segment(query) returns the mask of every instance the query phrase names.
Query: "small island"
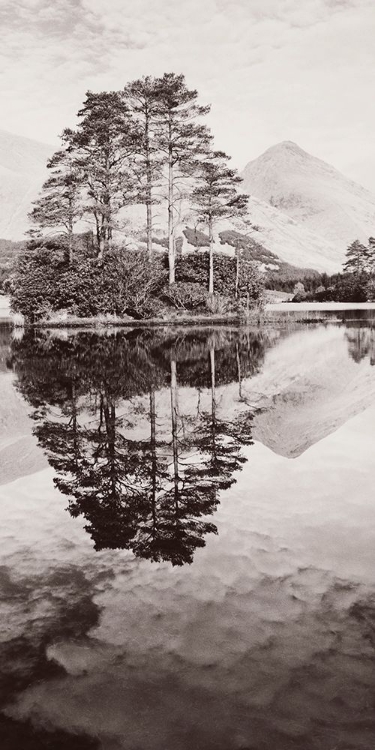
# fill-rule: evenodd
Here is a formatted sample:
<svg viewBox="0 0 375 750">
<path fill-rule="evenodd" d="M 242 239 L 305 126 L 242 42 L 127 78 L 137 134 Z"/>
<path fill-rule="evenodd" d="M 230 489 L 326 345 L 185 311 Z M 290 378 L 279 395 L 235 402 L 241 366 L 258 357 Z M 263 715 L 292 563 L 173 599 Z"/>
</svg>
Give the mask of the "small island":
<svg viewBox="0 0 375 750">
<path fill-rule="evenodd" d="M 240 192 L 242 178 L 229 164 L 230 156 L 213 147 L 213 135 L 203 121 L 210 108 L 199 103 L 197 90 L 188 89 L 184 76 L 166 73 L 160 78 L 147 76 L 126 84 L 122 91 L 88 92 L 79 112 L 76 130 L 65 128 L 61 137 L 61 146 L 48 161 L 49 176 L 28 217 L 32 225 L 27 242 L 17 243 L 16 261 L 2 277 L 3 290 L 10 296 L 15 325 L 109 325 L 223 322 L 262 323 L 265 303 L 274 300 L 277 292 L 296 302 L 362 302 L 375 300 L 375 239 L 370 237 L 368 247 L 356 240 L 350 244 L 343 272 L 333 275 L 286 264 L 257 240 L 258 228 L 249 215 L 247 194 Z"/>
</svg>

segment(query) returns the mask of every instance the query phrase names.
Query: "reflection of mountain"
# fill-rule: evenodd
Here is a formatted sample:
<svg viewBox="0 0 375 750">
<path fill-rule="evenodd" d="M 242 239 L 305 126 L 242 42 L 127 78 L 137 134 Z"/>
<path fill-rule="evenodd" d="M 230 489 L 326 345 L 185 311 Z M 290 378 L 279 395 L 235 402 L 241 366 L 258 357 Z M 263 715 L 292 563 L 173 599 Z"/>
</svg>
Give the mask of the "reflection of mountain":
<svg viewBox="0 0 375 750">
<path fill-rule="evenodd" d="M 278 457 L 259 444 L 248 451 L 256 455 L 246 465 L 215 516 L 219 531 L 195 557 L 194 566 L 174 569 L 164 564 L 152 566 L 113 549 L 96 556 L 82 527 L 67 514 L 52 487 L 50 472 L 43 472 L 3 490 L 0 505 L 2 537 L 0 567 L 8 569 L 0 602 L 4 639 L 18 638 L 3 645 L 0 673 L 14 679 L 5 721 L 17 721 L 19 742 L 14 741 L 11 750 L 82 750 L 91 745 L 80 733 L 88 735 L 101 749 L 184 750 L 238 750 L 250 747 L 263 750 L 330 750 L 335 747 L 368 750 L 374 746 L 374 599 L 375 523 L 371 466 L 374 449 L 374 409 L 356 419 L 294 463 Z M 21 741 L 24 722 L 38 734 L 33 744 Z M 72 740 L 64 746 L 58 733 L 64 731 Z M 47 742 L 41 726 L 55 732 Z"/>
<path fill-rule="evenodd" d="M 23 393 L 36 409 L 36 415 L 47 419 L 44 426 L 37 420 L 36 434 L 57 471 L 76 472 L 76 479 L 60 480 L 60 489 L 68 495 L 75 494 L 77 501 L 70 509 L 77 514 L 83 512 L 88 520 L 88 529 L 99 549 L 110 544 L 121 546 L 116 530 L 126 523 L 122 541 L 144 556 L 147 551 L 138 531 L 142 528 L 153 556 L 171 554 L 172 518 L 167 519 L 163 491 L 171 508 L 174 452 L 171 417 L 176 409 L 179 453 L 183 465 L 200 451 L 202 464 L 208 469 L 205 443 L 199 432 L 208 428 L 204 418 L 212 413 L 212 351 L 214 355 L 215 394 L 215 419 L 227 429 L 227 440 L 234 440 L 232 426 L 236 424 L 238 449 L 245 436 L 246 419 L 252 419 L 252 436 L 280 455 L 294 458 L 369 406 L 375 398 L 375 373 L 372 367 L 373 335 L 371 328 L 333 326 L 254 334 L 241 330 L 137 332 L 108 337 L 85 334 L 59 341 L 40 336 L 14 346 L 15 365 Z M 110 443 L 107 438 L 114 430 L 115 462 L 118 454 L 127 465 L 121 481 L 121 501 L 113 515 L 114 504 L 104 513 L 102 504 L 95 510 L 101 491 L 108 493 L 110 469 Z M 198 547 L 203 529 L 214 531 L 214 527 L 202 526 L 192 493 L 188 499 L 185 491 L 188 480 L 194 485 L 194 468 L 184 465 L 183 476 L 175 472 L 175 478 L 185 499 L 178 511 L 188 525 Z M 177 386 L 174 391 L 177 406 L 171 407 L 171 365 L 174 361 Z M 56 407 L 62 410 L 62 417 L 51 422 L 47 412 Z M 206 515 L 209 490 L 205 484 L 206 500 L 201 493 L 201 514 Z M 216 476 L 216 490 L 211 489 L 213 510 L 221 480 Z M 128 518 L 128 504 L 137 509 L 137 519 Z M 89 449 L 97 462 L 93 471 L 86 455 Z M 143 489 L 135 504 L 134 482 Z M 78 431 L 75 435 L 73 408 L 77 408 Z M 84 491 L 79 493 L 75 483 L 84 482 Z M 155 521 L 157 509 L 160 516 L 158 526 Z"/>
<path fill-rule="evenodd" d="M 371 340 L 370 329 L 350 329 L 346 331 L 342 328 L 331 326 L 327 328 L 306 329 L 295 333 L 281 341 L 277 347 L 268 351 L 263 371 L 246 383 L 246 394 L 250 401 L 257 396 L 261 411 L 254 419 L 253 436 L 281 455 L 295 457 L 301 454 L 310 446 L 327 436 L 350 419 L 371 405 L 375 399 L 375 372 L 368 359 L 363 359 L 358 365 L 353 354 L 354 349 L 358 353 L 357 338 Z M 348 359 L 348 343 L 351 356 Z"/>
<path fill-rule="evenodd" d="M 259 444 L 238 451 L 239 443 L 251 444 L 250 395 L 265 405 L 279 387 L 295 390 L 316 358 L 317 395 L 326 381 L 330 346 L 350 373 L 374 370 L 364 358 L 358 363 L 348 358 L 346 334 L 352 330 L 321 328 L 287 334 L 270 350 L 271 336 L 244 332 L 122 335 L 98 337 L 90 333 L 58 341 L 41 334 L 13 345 L 13 362 L 20 389 L 32 407 L 39 438 L 59 479 L 73 483 L 69 504 L 81 511 L 82 524 L 65 511 L 49 469 L 1 488 L 0 515 L 0 750 L 79 750 L 139 748 L 146 750 L 236 749 L 327 750 L 335 747 L 368 750 L 374 746 L 374 726 L 375 516 L 372 474 L 375 406 L 291 462 Z M 185 526 L 185 521 L 214 522 L 220 535 L 207 534 L 192 566 L 170 568 L 164 551 L 173 537 L 175 488 L 179 505 L 195 512 L 179 526 L 195 542 L 197 525 Z M 140 549 L 119 550 L 135 519 L 143 534 L 136 535 Z M 205 500 L 216 514 L 198 516 L 203 498 L 184 494 L 184 490 L 207 488 Z M 153 497 L 157 514 L 167 535 L 154 536 Z M 292 384 L 292 342 L 306 362 L 294 362 L 296 381 Z M 211 491 L 217 484 L 230 487 L 224 497 Z M 194 549 L 184 542 L 177 550 L 191 557 Z M 306 417 L 307 394 L 303 394 L 300 405 Z M 97 555 L 84 524 L 101 551 Z M 136 508 L 129 524 L 130 497 Z M 133 494 L 141 482 L 147 492 Z M 144 557 L 162 562 L 150 567 Z M 239 461 L 244 470 L 234 476 Z M 167 478 L 168 489 L 158 493 Z"/>
<path fill-rule="evenodd" d="M 32 434 L 32 426 L 29 419 L 27 406 L 14 387 L 14 375 L 8 370 L 7 365 L 10 352 L 10 330 L 4 327 L 0 332 L 0 396 L 1 400 L 0 419 L 0 484 L 6 483 L 17 477 L 29 474 L 42 468 L 46 465 L 46 460 L 42 452 L 37 446 L 36 438 Z"/>
</svg>

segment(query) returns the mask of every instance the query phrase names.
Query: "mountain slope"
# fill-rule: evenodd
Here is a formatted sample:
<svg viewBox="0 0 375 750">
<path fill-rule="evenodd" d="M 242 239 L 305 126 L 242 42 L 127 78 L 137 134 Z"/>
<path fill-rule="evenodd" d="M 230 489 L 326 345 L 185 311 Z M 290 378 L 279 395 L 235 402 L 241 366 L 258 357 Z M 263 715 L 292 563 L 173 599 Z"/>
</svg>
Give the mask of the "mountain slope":
<svg viewBox="0 0 375 750">
<path fill-rule="evenodd" d="M 365 189 L 349 181 L 330 166 L 310 156 L 293 144 L 285 143 L 271 148 L 262 156 L 247 166 L 244 172 L 244 189 L 250 193 L 249 218 L 254 228 L 250 232 L 251 239 L 283 261 L 298 267 L 311 268 L 332 273 L 340 270 L 347 243 L 356 237 L 364 239 L 375 232 L 375 201 Z M 27 216 L 46 176 L 46 162 L 53 152 L 53 147 L 0 130 L 0 238 L 21 240 L 29 227 Z M 125 212 L 126 223 L 119 239 L 137 245 L 145 226 L 145 206 L 133 206 Z M 216 229 L 216 250 L 233 254 L 234 246 L 222 241 L 218 233 L 234 229 L 248 235 L 250 229 L 240 222 L 223 221 Z M 193 247 L 184 234 L 186 228 L 195 226 L 196 220 L 186 204 L 182 209 L 177 233 L 181 239 L 184 251 L 191 251 Z M 154 208 L 156 234 L 166 236 L 166 211 L 164 204 Z"/>
<path fill-rule="evenodd" d="M 334 257 L 342 261 L 347 245 L 355 239 L 366 241 L 370 235 L 375 234 L 375 197 L 367 189 L 348 179 L 333 167 L 325 162 L 310 155 L 294 143 L 286 141 L 269 148 L 265 153 L 247 164 L 242 174 L 244 189 L 257 199 L 265 202 L 284 213 L 304 228 L 314 233 L 317 237 L 322 238 L 334 247 Z"/>
<path fill-rule="evenodd" d="M 22 238 L 29 225 L 27 217 L 32 201 L 36 198 L 46 176 L 46 162 L 53 152 L 52 146 L 0 130 L 0 238 L 18 240 Z"/>
</svg>

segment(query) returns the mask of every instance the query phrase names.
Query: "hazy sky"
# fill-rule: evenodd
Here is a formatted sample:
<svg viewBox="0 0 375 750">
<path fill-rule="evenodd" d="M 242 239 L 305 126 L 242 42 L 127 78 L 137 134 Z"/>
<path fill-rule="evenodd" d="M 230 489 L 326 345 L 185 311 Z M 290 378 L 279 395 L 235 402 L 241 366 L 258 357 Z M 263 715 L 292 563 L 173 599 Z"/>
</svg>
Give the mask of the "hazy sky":
<svg viewBox="0 0 375 750">
<path fill-rule="evenodd" d="M 212 112 L 208 119 L 216 138 L 216 145 L 233 156 L 234 164 L 240 168 L 271 145 L 283 140 L 292 140 L 315 155 L 328 160 L 349 176 L 375 190 L 375 4 L 374 0 L 9 0 L 0 0 L 1 43 L 0 48 L 0 128 L 54 144 L 64 126 L 74 125 L 76 112 L 88 88 L 95 91 L 120 88 L 129 80 L 146 74 L 159 75 L 165 72 L 184 72 L 189 86 L 199 89 L 202 103 L 212 104 Z"/>
</svg>

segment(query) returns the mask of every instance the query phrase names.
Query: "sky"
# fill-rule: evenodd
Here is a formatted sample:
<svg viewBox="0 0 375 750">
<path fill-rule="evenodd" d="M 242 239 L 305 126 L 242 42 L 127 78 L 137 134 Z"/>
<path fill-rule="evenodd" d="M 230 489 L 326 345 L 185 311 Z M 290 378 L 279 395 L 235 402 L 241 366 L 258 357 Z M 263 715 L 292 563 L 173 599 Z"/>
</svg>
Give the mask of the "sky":
<svg viewBox="0 0 375 750">
<path fill-rule="evenodd" d="M 88 88 L 94 91 L 121 89 L 127 81 L 146 75 L 161 75 L 165 72 L 184 73 L 189 87 L 198 89 L 201 103 L 213 106 L 207 121 L 215 137 L 215 145 L 232 156 L 234 166 L 240 168 L 279 141 L 292 140 L 314 155 L 328 161 L 348 176 L 375 191 L 375 147 L 374 134 L 375 112 L 375 2 L 369 0 L 0 0 L 0 27 L 2 31 L 0 50 L 0 128 L 55 145 L 63 128 L 75 124 L 77 112 Z"/>
</svg>

